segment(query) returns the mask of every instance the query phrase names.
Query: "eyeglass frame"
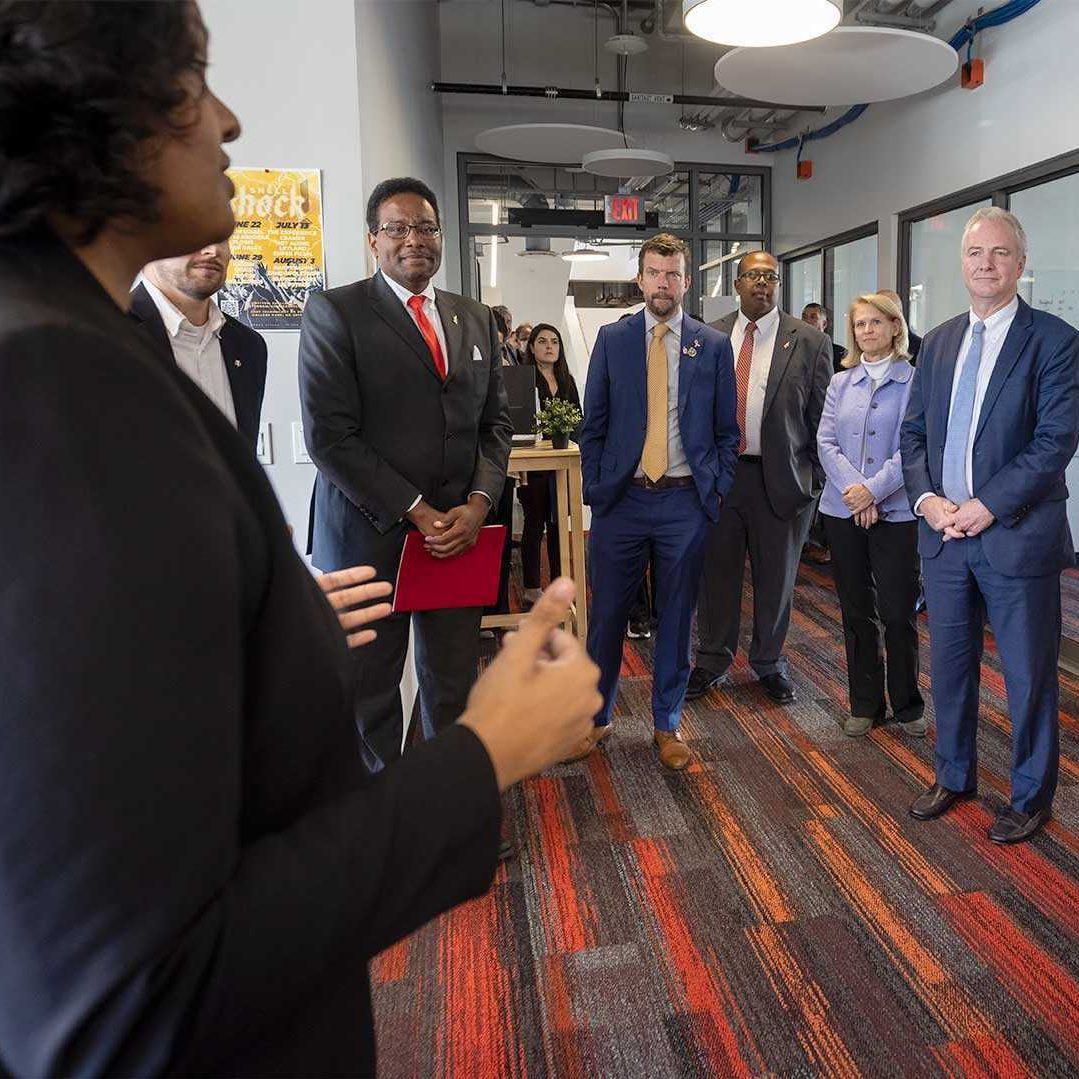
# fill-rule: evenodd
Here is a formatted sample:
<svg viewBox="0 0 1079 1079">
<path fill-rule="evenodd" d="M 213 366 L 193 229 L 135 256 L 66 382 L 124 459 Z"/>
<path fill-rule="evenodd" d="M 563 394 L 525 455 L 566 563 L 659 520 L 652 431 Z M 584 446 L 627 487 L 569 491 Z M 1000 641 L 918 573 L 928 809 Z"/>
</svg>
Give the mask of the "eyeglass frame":
<svg viewBox="0 0 1079 1079">
<path fill-rule="evenodd" d="M 767 271 L 755 269 L 750 269 L 737 275 L 736 279 L 747 278 L 755 282 L 763 281 L 769 284 L 778 284 L 781 280 L 781 276 L 778 272 L 769 270 Z M 768 277 L 769 273 L 772 277 Z"/>
<path fill-rule="evenodd" d="M 375 232 L 376 233 L 385 231 L 388 237 L 395 240 L 406 240 L 414 229 L 424 238 L 433 239 L 442 235 L 443 231 L 440 225 L 427 222 L 416 224 L 400 221 L 389 221 L 379 225 Z M 393 236 L 387 231 L 390 226 L 397 227 L 402 227 L 406 230 L 403 235 Z M 435 231 L 422 231 L 431 229 Z"/>
</svg>

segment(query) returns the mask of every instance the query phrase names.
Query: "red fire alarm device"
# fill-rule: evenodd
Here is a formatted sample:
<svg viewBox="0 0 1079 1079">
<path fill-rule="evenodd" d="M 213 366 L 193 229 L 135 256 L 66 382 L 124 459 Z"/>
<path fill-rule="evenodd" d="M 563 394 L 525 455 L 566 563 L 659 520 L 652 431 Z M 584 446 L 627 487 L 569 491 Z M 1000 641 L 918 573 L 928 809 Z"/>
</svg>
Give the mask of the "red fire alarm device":
<svg viewBox="0 0 1079 1079">
<path fill-rule="evenodd" d="M 813 164 L 811 160 L 802 160 L 797 163 L 797 179 L 802 180 L 807 180 L 812 178 L 813 174 Z"/>
<path fill-rule="evenodd" d="M 968 61 L 961 66 L 961 87 L 965 89 L 975 89 L 984 83 L 984 60 L 977 58 Z"/>
</svg>

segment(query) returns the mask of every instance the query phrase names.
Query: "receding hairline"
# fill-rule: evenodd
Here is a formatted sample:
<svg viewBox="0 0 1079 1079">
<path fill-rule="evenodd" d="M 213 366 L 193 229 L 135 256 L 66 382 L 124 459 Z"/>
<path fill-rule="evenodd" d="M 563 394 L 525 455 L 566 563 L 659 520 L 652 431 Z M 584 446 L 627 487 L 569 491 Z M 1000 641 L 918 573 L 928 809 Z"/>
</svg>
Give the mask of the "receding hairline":
<svg viewBox="0 0 1079 1079">
<path fill-rule="evenodd" d="M 779 266 L 779 261 L 774 255 L 769 252 L 763 251 L 753 251 L 747 253 L 740 258 L 737 267 L 738 276 L 742 274 L 749 260 L 755 258 L 764 258 L 770 261 L 778 272 Z"/>
</svg>

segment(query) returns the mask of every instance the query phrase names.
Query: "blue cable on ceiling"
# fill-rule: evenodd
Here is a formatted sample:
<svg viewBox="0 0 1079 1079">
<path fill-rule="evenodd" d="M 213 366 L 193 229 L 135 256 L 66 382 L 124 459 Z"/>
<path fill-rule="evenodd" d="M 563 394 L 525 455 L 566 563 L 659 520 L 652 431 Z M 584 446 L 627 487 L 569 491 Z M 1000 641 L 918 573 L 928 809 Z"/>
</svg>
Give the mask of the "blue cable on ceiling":
<svg viewBox="0 0 1079 1079">
<path fill-rule="evenodd" d="M 1002 26 L 1025 13 L 1038 4 L 1041 0 L 1011 0 L 997 8 L 983 14 L 963 25 L 948 42 L 957 51 L 965 45 L 970 49 L 977 34 L 985 29 Z M 756 152 L 772 153 L 797 148 L 799 160 L 805 142 L 829 137 L 857 119 L 867 110 L 868 103 L 854 106 L 846 112 L 821 128 L 771 144 L 763 144 L 753 147 Z"/>
</svg>

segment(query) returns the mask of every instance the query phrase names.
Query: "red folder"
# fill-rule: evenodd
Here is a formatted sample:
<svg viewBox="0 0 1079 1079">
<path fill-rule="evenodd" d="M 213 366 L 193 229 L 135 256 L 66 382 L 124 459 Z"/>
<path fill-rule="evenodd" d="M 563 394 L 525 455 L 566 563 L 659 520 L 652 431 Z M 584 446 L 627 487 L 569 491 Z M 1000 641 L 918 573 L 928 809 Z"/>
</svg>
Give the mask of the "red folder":
<svg viewBox="0 0 1079 1079">
<path fill-rule="evenodd" d="M 475 545 L 467 551 L 447 559 L 437 558 L 427 550 L 422 532 L 415 530 L 408 532 L 402 552 L 394 594 L 393 611 L 398 612 L 489 606 L 497 600 L 502 553 L 507 529 L 503 524 L 481 527 Z"/>
</svg>

